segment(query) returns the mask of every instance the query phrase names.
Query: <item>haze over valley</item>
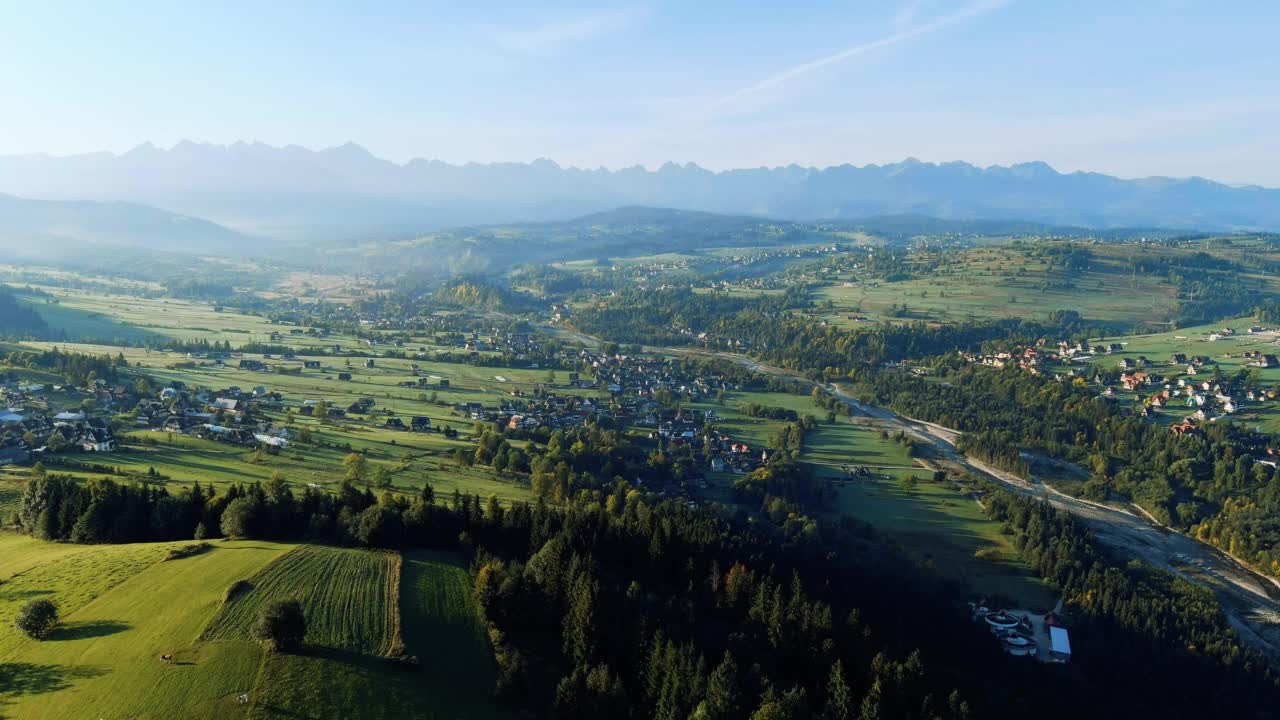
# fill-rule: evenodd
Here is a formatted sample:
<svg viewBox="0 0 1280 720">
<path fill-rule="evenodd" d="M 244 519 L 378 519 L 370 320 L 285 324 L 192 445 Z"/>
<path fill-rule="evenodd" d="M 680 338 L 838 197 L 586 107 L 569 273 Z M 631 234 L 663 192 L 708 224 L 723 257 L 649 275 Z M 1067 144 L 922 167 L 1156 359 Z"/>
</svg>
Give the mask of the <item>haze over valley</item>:
<svg viewBox="0 0 1280 720">
<path fill-rule="evenodd" d="M 1280 703 L 1280 271 L 1280 63 L 1272 5 L 934 0 L 881 3 L 406 3 L 84 3 L 15 4 L 4 12 L 0 128 L 0 720 L 499 720 L 1015 720 L 1274 718 Z"/>
</svg>

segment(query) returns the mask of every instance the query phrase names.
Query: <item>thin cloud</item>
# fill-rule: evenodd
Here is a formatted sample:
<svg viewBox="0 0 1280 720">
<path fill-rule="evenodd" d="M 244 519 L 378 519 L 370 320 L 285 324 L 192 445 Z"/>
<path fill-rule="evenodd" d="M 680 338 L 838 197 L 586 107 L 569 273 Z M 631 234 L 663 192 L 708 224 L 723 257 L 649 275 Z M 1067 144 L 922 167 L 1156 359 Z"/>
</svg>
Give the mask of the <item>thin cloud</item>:
<svg viewBox="0 0 1280 720">
<path fill-rule="evenodd" d="M 991 12 L 1009 4 L 1013 0 L 980 0 L 951 13 L 922 24 L 889 35 L 861 45 L 851 47 L 819 59 L 790 67 L 753 84 L 718 98 L 712 108 L 718 109 L 737 101 L 773 88 L 779 87 L 796 78 L 837 63 L 843 62 L 855 57 L 911 39 L 925 35 Z"/>
<path fill-rule="evenodd" d="M 496 37 L 497 44 L 503 51 L 513 54 L 541 54 L 555 51 L 566 45 L 583 42 L 624 30 L 631 25 L 635 18 L 635 13 L 616 11 L 554 21 L 527 28 L 501 30 Z"/>
</svg>

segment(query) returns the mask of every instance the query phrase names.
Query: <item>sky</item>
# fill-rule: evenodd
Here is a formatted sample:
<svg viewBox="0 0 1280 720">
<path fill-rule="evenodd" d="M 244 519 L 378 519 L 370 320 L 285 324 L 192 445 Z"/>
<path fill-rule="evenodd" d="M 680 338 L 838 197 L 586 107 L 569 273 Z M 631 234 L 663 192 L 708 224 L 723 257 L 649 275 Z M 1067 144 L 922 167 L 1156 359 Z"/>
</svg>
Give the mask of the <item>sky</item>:
<svg viewBox="0 0 1280 720">
<path fill-rule="evenodd" d="M 925 0 L 806 2 L 690 0 L 620 4 L 532 2 L 442 3 L 429 2 L 82 2 L 0 0 L 0 153 L 123 151 L 147 141 L 167 148 L 183 139 L 223 144 L 244 140 L 322 148 L 353 141 L 397 163 L 421 156 L 456 163 L 552 159 L 564 165 L 611 168 L 693 162 L 713 169 L 788 165 L 884 164 L 908 158 L 989 165 L 1044 160 L 1061 171 L 1088 170 L 1128 177 L 1198 175 L 1226 182 L 1280 187 L 1280 3 L 1237 0 L 1227 3 L 1167 1 Z"/>
</svg>

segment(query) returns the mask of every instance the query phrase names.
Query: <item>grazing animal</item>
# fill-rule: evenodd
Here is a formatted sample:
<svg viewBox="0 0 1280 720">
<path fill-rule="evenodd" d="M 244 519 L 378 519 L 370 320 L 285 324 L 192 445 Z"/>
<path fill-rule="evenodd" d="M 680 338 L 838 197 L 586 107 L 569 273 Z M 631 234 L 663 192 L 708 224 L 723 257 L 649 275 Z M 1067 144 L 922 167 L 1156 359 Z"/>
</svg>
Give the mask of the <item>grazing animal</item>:
<svg viewBox="0 0 1280 720">
<path fill-rule="evenodd" d="M 160 656 L 160 660 L 164 663 L 167 664 L 172 662 L 173 658 L 172 654 L 164 654 Z"/>
<path fill-rule="evenodd" d="M 237 697 L 237 702 L 240 704 L 247 704 L 249 701 L 249 697 L 248 693 L 244 693 Z"/>
</svg>

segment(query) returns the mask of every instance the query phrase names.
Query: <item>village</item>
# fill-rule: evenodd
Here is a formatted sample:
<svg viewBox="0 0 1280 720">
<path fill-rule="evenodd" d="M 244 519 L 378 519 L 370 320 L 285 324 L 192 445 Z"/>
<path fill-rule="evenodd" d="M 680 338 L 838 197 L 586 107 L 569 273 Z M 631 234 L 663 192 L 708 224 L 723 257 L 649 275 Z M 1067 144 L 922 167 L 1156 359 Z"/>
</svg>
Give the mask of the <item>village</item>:
<svg viewBox="0 0 1280 720">
<path fill-rule="evenodd" d="M 768 451 L 717 430 L 717 411 L 701 406 L 741 387 L 713 372 L 694 372 L 673 358 L 566 348 L 552 355 L 524 354 L 528 369 L 547 368 L 539 381 L 521 383 L 498 372 L 478 390 L 489 393 L 483 400 L 435 401 L 437 395 L 475 394 L 476 387 L 460 387 L 428 368 L 393 357 L 394 365 L 381 365 L 373 342 L 352 350 L 332 346 L 324 356 L 218 351 L 184 353 L 175 376 L 203 378 L 229 372 L 262 376 L 258 384 L 209 386 L 190 380 L 148 378 L 140 373 L 112 384 L 98 378 L 82 386 L 25 382 L 14 371 L 0 378 L 0 464 L 65 464 L 67 454 L 129 452 L 124 434 L 148 431 L 195 438 L 275 454 L 290 446 L 299 430 L 293 418 L 309 418 L 332 424 L 382 428 L 391 431 L 438 433 L 448 440 L 487 423 L 513 439 L 546 442 L 549 433 L 590 424 L 629 431 L 642 442 L 662 448 L 690 447 L 702 461 L 704 470 L 679 478 L 679 486 L 654 490 L 687 493 L 706 485 L 706 473 L 746 474 L 767 461 Z M 386 378 L 402 372 L 407 363 L 408 372 L 394 384 L 431 400 L 429 413 L 401 414 L 382 406 L 376 397 Z M 508 351 L 536 347 L 527 334 L 496 333 L 486 337 L 474 331 L 455 338 L 469 358 L 493 352 L 496 344 Z M 316 378 L 320 393 L 288 391 L 273 387 L 272 377 Z M 354 378 L 353 361 L 364 374 Z M 554 368 L 579 368 L 568 373 Z"/>
<path fill-rule="evenodd" d="M 1220 418 L 1245 415 L 1249 411 L 1275 408 L 1280 397 L 1280 383 L 1265 383 L 1261 370 L 1280 368 L 1280 347 L 1274 353 L 1249 346 L 1260 344 L 1280 346 L 1277 331 L 1254 325 L 1240 331 L 1225 327 L 1204 333 L 1197 344 L 1248 339 L 1248 345 L 1240 350 L 1227 350 L 1215 355 L 1175 351 L 1161 358 L 1135 355 L 1127 343 L 1114 341 L 1094 343 L 1060 340 L 1055 344 L 1043 337 L 1033 345 L 984 354 L 966 353 L 961 356 L 965 362 L 996 368 L 1016 367 L 1033 374 L 1051 374 L 1056 381 L 1097 389 L 1097 397 L 1103 402 L 1133 402 L 1135 413 L 1168 423 L 1173 434 L 1196 434 L 1205 424 Z M 1173 341 L 1187 345 L 1192 335 L 1176 335 Z"/>
</svg>

